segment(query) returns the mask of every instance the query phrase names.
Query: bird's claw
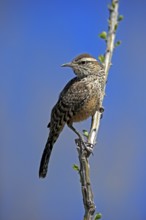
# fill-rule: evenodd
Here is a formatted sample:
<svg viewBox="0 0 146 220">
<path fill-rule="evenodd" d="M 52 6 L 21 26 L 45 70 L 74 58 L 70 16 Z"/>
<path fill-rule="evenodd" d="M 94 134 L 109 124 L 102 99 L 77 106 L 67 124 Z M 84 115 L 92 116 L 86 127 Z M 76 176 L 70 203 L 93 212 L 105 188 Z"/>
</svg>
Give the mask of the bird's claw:
<svg viewBox="0 0 146 220">
<path fill-rule="evenodd" d="M 92 154 L 93 156 L 93 149 L 95 145 L 88 142 L 85 143 L 86 147 L 85 148 L 89 155 Z"/>
<path fill-rule="evenodd" d="M 82 140 L 84 139 L 80 138 L 79 139 L 75 139 L 75 142 L 79 148 L 81 145 L 82 145 L 84 149 L 87 153 L 88 157 L 91 153 L 93 156 L 93 152 L 94 144 L 89 143 Z"/>
</svg>

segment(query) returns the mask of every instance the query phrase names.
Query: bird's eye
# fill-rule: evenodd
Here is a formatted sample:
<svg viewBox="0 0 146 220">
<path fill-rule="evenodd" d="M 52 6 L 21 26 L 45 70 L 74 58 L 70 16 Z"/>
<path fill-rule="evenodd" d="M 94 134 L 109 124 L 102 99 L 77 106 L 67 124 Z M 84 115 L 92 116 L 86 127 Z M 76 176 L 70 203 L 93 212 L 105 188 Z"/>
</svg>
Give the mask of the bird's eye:
<svg viewBox="0 0 146 220">
<path fill-rule="evenodd" d="M 87 61 L 82 61 L 79 63 L 84 65 L 86 62 Z"/>
</svg>

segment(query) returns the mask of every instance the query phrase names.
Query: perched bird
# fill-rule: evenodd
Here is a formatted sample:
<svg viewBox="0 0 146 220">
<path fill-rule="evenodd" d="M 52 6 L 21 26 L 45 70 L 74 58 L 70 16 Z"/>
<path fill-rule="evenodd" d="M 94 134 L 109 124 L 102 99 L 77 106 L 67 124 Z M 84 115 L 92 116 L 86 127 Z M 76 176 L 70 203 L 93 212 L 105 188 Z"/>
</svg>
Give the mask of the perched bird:
<svg viewBox="0 0 146 220">
<path fill-rule="evenodd" d="M 47 175 L 48 165 L 53 146 L 66 123 L 79 137 L 79 134 L 73 126 L 73 123 L 85 120 L 89 117 L 94 115 L 95 111 L 101 109 L 101 101 L 103 93 L 105 81 L 105 74 L 103 66 L 94 58 L 88 54 L 81 54 L 74 59 L 70 62 L 62 65 L 62 67 L 71 67 L 76 76 L 76 77 L 69 81 L 60 94 L 58 100 L 56 104 L 53 108 L 51 114 L 50 123 L 47 125 L 50 129 L 49 135 L 43 153 L 40 165 L 39 173 L 39 177 L 43 178 Z"/>
</svg>

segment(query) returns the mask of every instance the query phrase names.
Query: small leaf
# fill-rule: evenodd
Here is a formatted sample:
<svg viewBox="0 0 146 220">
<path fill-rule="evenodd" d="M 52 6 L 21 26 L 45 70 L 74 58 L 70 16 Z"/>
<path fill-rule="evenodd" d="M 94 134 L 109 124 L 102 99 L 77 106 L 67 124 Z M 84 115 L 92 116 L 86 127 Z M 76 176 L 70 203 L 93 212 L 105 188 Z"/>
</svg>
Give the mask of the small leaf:
<svg viewBox="0 0 146 220">
<path fill-rule="evenodd" d="M 122 42 L 120 40 L 115 43 L 115 47 L 119 46 Z"/>
<path fill-rule="evenodd" d="M 103 55 L 99 55 L 98 58 L 101 63 L 103 63 L 105 59 L 105 56 Z"/>
<path fill-rule="evenodd" d="M 107 36 L 107 33 L 104 31 L 100 33 L 99 36 L 100 38 L 106 40 Z"/>
<path fill-rule="evenodd" d="M 112 7 L 115 8 L 116 5 L 113 1 L 112 3 Z"/>
<path fill-rule="evenodd" d="M 102 218 L 102 214 L 101 213 L 97 213 L 95 216 L 94 220 L 97 220 Z"/>
<path fill-rule="evenodd" d="M 79 172 L 79 168 L 78 165 L 74 164 L 73 167 L 74 170 Z"/>
<path fill-rule="evenodd" d="M 122 21 L 124 18 L 124 16 L 123 15 L 119 15 L 118 20 L 118 22 Z"/>
<path fill-rule="evenodd" d="M 83 130 L 83 135 L 88 138 L 89 134 L 87 130 Z"/>
<path fill-rule="evenodd" d="M 116 24 L 115 25 L 114 30 L 116 31 L 118 27 L 118 23 Z"/>
</svg>

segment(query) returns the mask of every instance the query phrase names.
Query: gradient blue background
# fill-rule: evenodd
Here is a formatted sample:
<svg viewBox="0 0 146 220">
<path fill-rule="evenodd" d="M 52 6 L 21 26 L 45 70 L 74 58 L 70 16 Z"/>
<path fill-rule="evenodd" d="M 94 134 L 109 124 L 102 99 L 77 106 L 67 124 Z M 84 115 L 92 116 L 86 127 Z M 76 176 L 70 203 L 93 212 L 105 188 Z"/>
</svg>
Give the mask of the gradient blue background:
<svg viewBox="0 0 146 220">
<path fill-rule="evenodd" d="M 84 213 L 78 175 L 72 168 L 73 163 L 78 163 L 77 154 L 74 142 L 75 135 L 66 127 L 55 145 L 51 159 L 47 178 L 43 180 L 38 178 L 39 162 L 48 134 L 47 124 L 49 120 L 51 109 L 57 100 L 59 92 L 74 75 L 70 69 L 62 69 L 60 65 L 71 60 L 80 53 L 87 52 L 96 57 L 100 54 L 104 53 L 105 47 L 104 41 L 97 37 L 100 32 L 107 29 L 108 12 L 107 8 L 108 0 L 101 0 L 47 1 L 8 0 L 0 2 L 0 130 L 0 220 L 33 220 L 82 219 Z M 124 15 L 125 19 L 120 25 L 117 34 L 117 39 L 122 41 L 122 45 L 115 50 L 112 67 L 110 71 L 106 93 L 107 95 L 104 101 L 105 112 L 102 121 L 98 138 L 98 144 L 95 149 L 94 156 L 90 158 L 91 168 L 91 177 L 97 211 L 103 213 L 103 220 L 146 220 L 146 134 L 146 119 L 145 115 L 146 109 L 145 87 L 146 81 L 146 62 L 145 58 L 146 48 L 146 28 L 145 24 L 146 14 L 146 0 L 120 1 L 120 13 Z M 90 119 L 75 126 L 80 130 L 90 127 Z"/>
</svg>

